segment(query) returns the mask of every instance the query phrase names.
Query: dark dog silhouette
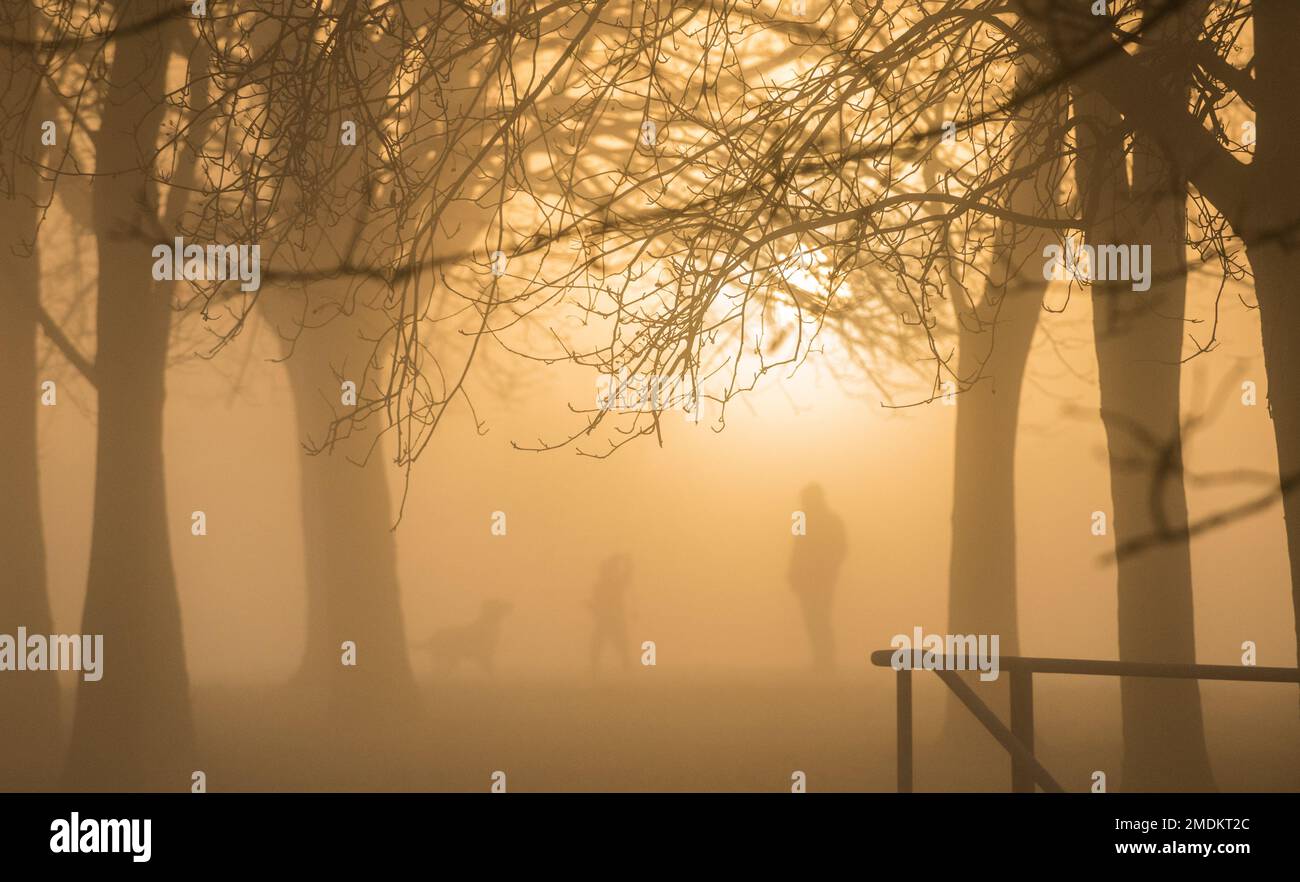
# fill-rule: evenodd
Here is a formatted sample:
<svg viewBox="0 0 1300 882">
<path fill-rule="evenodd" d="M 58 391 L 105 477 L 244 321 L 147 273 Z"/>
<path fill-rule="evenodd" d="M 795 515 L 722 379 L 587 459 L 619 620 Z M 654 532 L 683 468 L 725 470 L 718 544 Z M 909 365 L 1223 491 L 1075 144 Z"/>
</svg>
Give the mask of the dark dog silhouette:
<svg viewBox="0 0 1300 882">
<path fill-rule="evenodd" d="M 437 668 L 448 674 L 462 661 L 474 661 L 486 672 L 492 674 L 495 656 L 503 624 L 513 607 L 511 603 L 495 599 L 488 599 L 483 602 L 478 618 L 466 624 L 440 628 L 433 632 L 430 638 L 416 645 L 416 649 L 430 654 Z"/>
</svg>

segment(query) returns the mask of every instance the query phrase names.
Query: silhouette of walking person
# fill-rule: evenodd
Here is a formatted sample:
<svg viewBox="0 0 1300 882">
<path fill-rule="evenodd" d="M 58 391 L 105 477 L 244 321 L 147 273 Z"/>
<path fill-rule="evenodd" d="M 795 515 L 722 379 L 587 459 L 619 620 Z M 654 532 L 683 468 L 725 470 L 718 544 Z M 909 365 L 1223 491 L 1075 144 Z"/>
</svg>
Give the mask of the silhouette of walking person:
<svg viewBox="0 0 1300 882">
<path fill-rule="evenodd" d="M 834 667 L 834 641 L 831 617 L 834 587 L 846 553 L 846 541 L 843 521 L 827 505 L 822 487 L 816 483 L 811 483 L 803 489 L 801 497 L 806 521 L 806 534 L 795 536 L 788 577 L 792 590 L 799 596 L 815 669 L 825 671 Z"/>
<path fill-rule="evenodd" d="M 593 672 L 598 669 L 603 650 L 607 645 L 624 669 L 629 666 L 631 660 L 628 652 L 626 595 L 630 584 L 632 565 L 630 556 L 626 554 L 616 554 L 603 561 L 588 606 L 592 613 L 594 621 L 590 650 L 590 659 Z"/>
</svg>

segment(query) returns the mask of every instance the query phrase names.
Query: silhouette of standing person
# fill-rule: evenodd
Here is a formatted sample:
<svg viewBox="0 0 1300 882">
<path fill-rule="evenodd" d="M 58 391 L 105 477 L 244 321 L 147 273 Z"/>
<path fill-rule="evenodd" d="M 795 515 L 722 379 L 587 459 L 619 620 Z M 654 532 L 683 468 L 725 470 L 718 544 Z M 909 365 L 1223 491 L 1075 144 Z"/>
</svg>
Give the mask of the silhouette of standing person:
<svg viewBox="0 0 1300 882">
<path fill-rule="evenodd" d="M 801 498 L 806 521 L 806 534 L 795 536 L 788 577 L 792 590 L 799 596 L 815 669 L 825 671 L 834 667 L 834 641 L 831 616 L 834 587 L 846 553 L 846 541 L 843 521 L 827 505 L 822 487 L 816 483 L 811 483 L 803 489 Z"/>
<path fill-rule="evenodd" d="M 608 646 L 625 670 L 630 662 L 627 634 L 627 610 L 626 597 L 632 570 L 631 557 L 626 554 L 616 554 L 603 561 L 588 605 L 594 619 L 590 651 L 591 664 L 593 672 L 598 668 L 603 649 Z"/>
</svg>

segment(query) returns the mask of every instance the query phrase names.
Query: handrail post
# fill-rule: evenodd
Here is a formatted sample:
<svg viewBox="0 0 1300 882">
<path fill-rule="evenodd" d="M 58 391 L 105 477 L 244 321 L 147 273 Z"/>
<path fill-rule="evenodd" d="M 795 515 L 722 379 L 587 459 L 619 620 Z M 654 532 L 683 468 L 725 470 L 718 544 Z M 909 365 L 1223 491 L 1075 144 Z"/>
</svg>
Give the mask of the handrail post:
<svg viewBox="0 0 1300 882">
<path fill-rule="evenodd" d="M 897 788 L 899 793 L 911 793 L 913 789 L 912 695 L 912 671 L 907 669 L 899 669 L 897 673 Z"/>
<path fill-rule="evenodd" d="M 1295 668 L 1131 662 L 1084 659 L 1001 656 L 1001 669 L 1010 674 L 1011 708 L 1010 729 L 955 672 L 948 656 L 940 656 L 937 666 L 921 667 L 922 653 L 914 649 L 911 668 L 897 670 L 897 771 L 899 792 L 913 792 L 913 737 L 911 669 L 931 669 L 1012 757 L 1012 792 L 1034 792 L 1035 785 L 1047 792 L 1065 792 L 1035 754 L 1034 739 L 1033 678 L 1034 673 L 1224 681 L 1300 683 L 1300 668 Z M 896 650 L 877 650 L 870 654 L 871 663 L 879 668 L 897 665 Z"/>
<path fill-rule="evenodd" d="M 1035 748 L 1034 737 L 1033 676 L 1032 671 L 1019 668 L 1013 668 L 1010 675 L 1010 716 L 1012 733 L 1033 753 Z M 1012 756 L 1012 791 L 1018 793 L 1035 793 L 1035 786 L 1032 771 L 1028 764 Z"/>
</svg>

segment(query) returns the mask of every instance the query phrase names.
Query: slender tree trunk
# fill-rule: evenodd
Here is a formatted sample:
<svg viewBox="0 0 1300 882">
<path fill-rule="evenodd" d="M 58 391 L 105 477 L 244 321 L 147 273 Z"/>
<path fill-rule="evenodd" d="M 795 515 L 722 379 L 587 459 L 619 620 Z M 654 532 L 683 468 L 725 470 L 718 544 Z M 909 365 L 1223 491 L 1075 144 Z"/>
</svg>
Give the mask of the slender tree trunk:
<svg viewBox="0 0 1300 882">
<path fill-rule="evenodd" d="M 151 278 L 152 256 L 148 231 L 156 227 L 159 194 L 150 174 L 155 141 L 164 112 L 164 75 L 168 60 L 170 23 L 117 38 L 96 143 L 95 219 L 99 262 L 97 313 L 98 433 L 93 529 L 83 633 L 104 635 L 103 680 L 80 683 L 66 784 L 74 788 L 179 790 L 188 787 L 194 764 L 191 710 L 179 604 L 170 551 L 163 471 L 163 413 L 165 369 L 171 316 L 170 285 L 156 286 Z M 141 0 L 123 7 L 120 26 L 160 13 L 163 0 Z"/>
<path fill-rule="evenodd" d="M 1300 93 L 1300 4 L 1279 0 L 1255 0 L 1255 12 L 1257 142 L 1251 203 L 1255 210 L 1252 227 L 1244 233 L 1255 278 L 1268 385 L 1269 412 L 1273 422 L 1280 477 L 1291 483 L 1283 495 L 1296 631 L 1296 655 L 1300 664 L 1300 487 L 1295 483 L 1300 474 L 1300 178 L 1295 165 L 1295 145 L 1300 142 L 1300 108 L 1295 97 Z"/>
<path fill-rule="evenodd" d="M 7 79 L 2 109 L 6 119 L 20 121 L 19 140 L 0 173 L 4 188 L 0 202 L 0 277 L 6 290 L 4 316 L 0 326 L 0 479 L 0 631 L 13 634 L 22 625 L 31 633 L 51 634 L 52 622 L 47 593 L 37 451 L 38 386 L 36 340 L 41 283 L 36 245 L 39 180 L 33 161 L 40 144 L 39 118 L 35 108 L 40 80 L 37 59 L 30 50 L 4 48 L 0 50 L 0 70 Z M 62 736 L 58 681 L 54 673 L 29 671 L 0 674 L 0 706 L 4 712 L 0 730 L 0 789 L 13 790 L 47 787 L 56 768 Z M 30 4 L 15 5 L 0 12 L 0 30 L 7 34 L 36 34 L 34 11 Z"/>
</svg>

